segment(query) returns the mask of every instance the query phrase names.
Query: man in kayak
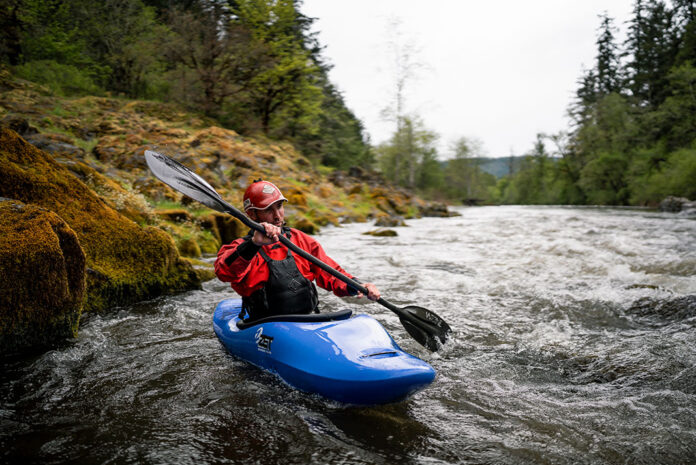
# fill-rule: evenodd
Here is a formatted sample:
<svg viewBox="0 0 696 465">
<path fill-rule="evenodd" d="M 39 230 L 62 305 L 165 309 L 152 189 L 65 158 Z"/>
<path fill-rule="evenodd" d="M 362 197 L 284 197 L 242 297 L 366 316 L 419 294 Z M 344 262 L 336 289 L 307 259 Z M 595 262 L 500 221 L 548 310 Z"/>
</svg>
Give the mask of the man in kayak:
<svg viewBox="0 0 696 465">
<path fill-rule="evenodd" d="M 258 231 L 251 232 L 246 236 L 221 247 L 217 255 L 215 266 L 216 275 L 222 282 L 229 282 L 234 290 L 242 296 L 243 309 L 251 320 L 279 314 L 302 314 L 318 312 L 318 295 L 313 280 L 321 287 L 340 297 L 364 295 L 302 257 L 296 257 L 290 250 L 278 243 L 280 234 L 284 235 L 298 246 L 347 276 L 357 281 L 326 254 L 321 246 L 315 239 L 296 229 L 286 227 L 284 219 L 284 204 L 287 200 L 275 185 L 267 181 L 257 180 L 248 187 L 244 195 L 244 209 L 246 214 L 265 228 L 265 234 Z M 381 294 L 374 284 L 365 282 L 364 287 L 369 291 L 368 298 L 377 301 Z"/>
</svg>

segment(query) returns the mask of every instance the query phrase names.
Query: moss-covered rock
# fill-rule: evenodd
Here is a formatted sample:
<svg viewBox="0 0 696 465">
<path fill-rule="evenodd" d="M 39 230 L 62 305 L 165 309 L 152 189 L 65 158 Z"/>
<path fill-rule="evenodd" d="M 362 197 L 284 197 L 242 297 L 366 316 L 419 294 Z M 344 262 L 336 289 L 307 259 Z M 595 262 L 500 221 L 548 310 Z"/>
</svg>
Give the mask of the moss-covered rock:
<svg viewBox="0 0 696 465">
<path fill-rule="evenodd" d="M 288 221 L 289 226 L 293 227 L 307 234 L 314 234 L 320 229 L 317 225 L 308 219 L 302 216 L 293 218 Z"/>
<path fill-rule="evenodd" d="M 188 289 L 200 286 L 200 282 L 190 264 L 180 258 L 173 240 L 168 234 L 156 227 L 142 227 L 117 212 L 84 183 L 50 156 L 26 142 L 14 132 L 9 130 L 0 130 L 0 171 L 4 174 L 0 179 L 0 196 L 14 198 L 41 206 L 58 214 L 75 232 L 86 255 L 87 275 L 87 294 L 84 310 L 93 310 L 128 304 L 170 291 Z"/>
<path fill-rule="evenodd" d="M 188 211 L 184 209 L 166 209 L 162 210 L 155 210 L 154 214 L 169 221 L 176 222 L 181 222 L 192 221 L 192 216 Z"/>
<path fill-rule="evenodd" d="M 461 216 L 461 214 L 457 212 L 449 210 L 447 204 L 437 203 L 431 203 L 420 207 L 420 214 L 424 217 L 446 217 Z"/>
<path fill-rule="evenodd" d="M 201 226 L 206 230 L 210 231 L 219 242 L 219 244 L 226 244 L 234 240 L 247 234 L 249 230 L 243 223 L 230 215 L 219 213 L 214 213 L 212 214 L 200 219 Z"/>
<path fill-rule="evenodd" d="M 50 346 L 64 339 L 76 336 L 85 293 L 85 256 L 75 232 L 55 213 L 34 205 L 27 205 L 18 201 L 0 198 L 0 354 L 8 354 L 31 348 Z"/>
<path fill-rule="evenodd" d="M 391 229 L 379 228 L 380 229 L 369 231 L 362 234 L 364 235 L 368 235 L 378 237 L 394 237 L 399 236 L 397 232 Z"/>
<path fill-rule="evenodd" d="M 56 158 L 55 160 L 67 169 L 90 188 L 109 206 L 126 217 L 139 224 L 143 224 L 152 221 L 155 213 L 152 210 L 142 194 L 132 189 L 128 190 L 124 189 L 119 183 L 103 175 L 93 168 L 82 161 L 62 158 Z"/>
<path fill-rule="evenodd" d="M 407 226 L 403 218 L 399 216 L 381 215 L 383 216 L 378 217 L 375 222 L 375 226 L 382 227 L 398 227 Z"/>
<path fill-rule="evenodd" d="M 181 255 L 187 257 L 197 258 L 201 257 L 201 249 L 197 242 L 194 238 L 188 237 L 190 238 L 183 238 L 177 242 L 177 247 Z"/>
</svg>

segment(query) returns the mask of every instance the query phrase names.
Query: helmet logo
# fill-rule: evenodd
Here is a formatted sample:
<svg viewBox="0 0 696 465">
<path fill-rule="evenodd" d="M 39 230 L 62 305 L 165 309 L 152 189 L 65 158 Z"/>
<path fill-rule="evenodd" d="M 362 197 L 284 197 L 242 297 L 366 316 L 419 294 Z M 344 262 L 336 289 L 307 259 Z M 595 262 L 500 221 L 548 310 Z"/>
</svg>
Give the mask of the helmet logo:
<svg viewBox="0 0 696 465">
<path fill-rule="evenodd" d="M 271 185 L 267 184 L 262 188 L 264 189 L 261 191 L 265 194 L 271 194 L 275 192 L 275 190 Z"/>
</svg>

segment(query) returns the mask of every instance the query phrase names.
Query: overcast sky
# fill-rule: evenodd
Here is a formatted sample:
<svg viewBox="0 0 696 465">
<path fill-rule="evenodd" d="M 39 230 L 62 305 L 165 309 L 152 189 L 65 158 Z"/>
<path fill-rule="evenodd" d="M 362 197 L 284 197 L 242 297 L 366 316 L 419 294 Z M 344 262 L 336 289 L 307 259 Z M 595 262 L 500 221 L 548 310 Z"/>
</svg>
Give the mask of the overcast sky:
<svg viewBox="0 0 696 465">
<path fill-rule="evenodd" d="M 406 110 L 418 114 L 429 129 L 440 135 L 440 157 L 448 159 L 451 142 L 462 136 L 480 140 L 487 156 L 521 155 L 530 150 L 538 132 L 553 133 L 568 128 L 567 109 L 571 102 L 583 69 L 591 67 L 596 53 L 596 32 L 599 25 L 598 15 L 605 11 L 614 19 L 623 39 L 634 0 L 500 0 L 494 1 L 442 0 L 304 0 L 301 12 L 315 19 L 314 30 L 319 32 L 319 42 L 325 46 L 324 57 L 334 66 L 329 77 L 344 96 L 347 105 L 364 124 L 373 144 L 387 140 L 393 131 L 395 123 L 384 120 L 380 113 L 388 105 L 395 90 L 395 74 L 391 65 L 394 56 L 389 47 L 391 23 L 400 22 L 401 43 L 413 43 L 418 50 L 413 61 L 422 64 L 416 76 L 407 83 Z"/>
</svg>

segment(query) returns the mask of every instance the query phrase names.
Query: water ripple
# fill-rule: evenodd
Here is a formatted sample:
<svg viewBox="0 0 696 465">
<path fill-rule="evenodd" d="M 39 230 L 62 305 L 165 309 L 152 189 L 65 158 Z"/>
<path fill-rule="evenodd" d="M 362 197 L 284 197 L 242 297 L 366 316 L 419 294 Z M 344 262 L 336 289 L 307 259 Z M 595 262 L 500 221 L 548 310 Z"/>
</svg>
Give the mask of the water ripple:
<svg viewBox="0 0 696 465">
<path fill-rule="evenodd" d="M 321 291 L 322 306 L 329 311 L 351 306 L 355 311 L 373 314 L 403 348 L 430 362 L 439 373 L 434 384 L 404 403 L 370 408 L 351 408 L 293 390 L 274 376 L 227 355 L 211 331 L 211 315 L 216 302 L 233 294 L 226 285 L 212 280 L 202 290 L 171 296 L 84 318 L 78 339 L 43 355 L 4 361 L 0 377 L 0 461 L 35 463 L 312 463 L 389 464 L 393 463 L 608 464 L 641 463 L 683 464 L 696 462 L 696 221 L 643 210 L 541 207 L 460 208 L 460 218 L 409 220 L 396 238 L 374 238 L 361 235 L 373 225 L 359 224 L 327 228 L 319 237 L 326 251 L 354 275 L 377 284 L 386 298 L 398 305 L 419 305 L 431 309 L 448 321 L 455 331 L 453 339 L 439 353 L 430 353 L 413 341 L 394 314 L 363 299 L 341 299 Z"/>
</svg>

